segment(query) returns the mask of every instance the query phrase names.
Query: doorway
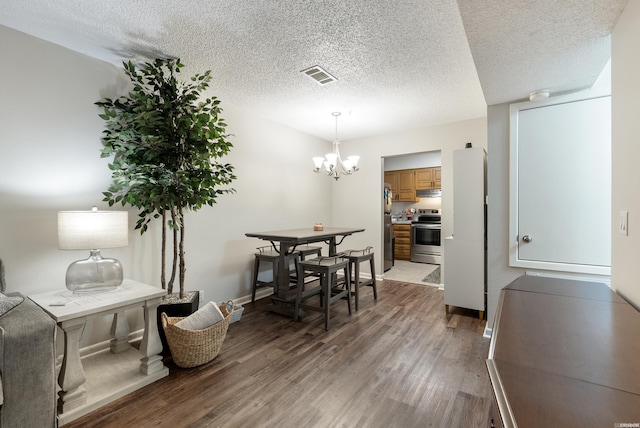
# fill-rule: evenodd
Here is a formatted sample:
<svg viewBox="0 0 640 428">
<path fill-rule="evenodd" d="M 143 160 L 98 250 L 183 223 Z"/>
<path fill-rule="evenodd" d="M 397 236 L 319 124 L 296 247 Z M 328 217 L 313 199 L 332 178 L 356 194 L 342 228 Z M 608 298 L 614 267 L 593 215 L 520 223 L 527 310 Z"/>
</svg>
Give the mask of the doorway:
<svg viewBox="0 0 640 428">
<path fill-rule="evenodd" d="M 411 262 L 410 247 L 411 249 L 410 234 L 411 221 L 417 216 L 418 212 L 431 211 L 441 212 L 442 207 L 440 170 L 442 165 L 441 150 L 432 151 L 382 157 L 383 188 L 380 190 L 383 197 L 382 215 L 384 216 L 382 223 L 382 231 L 385 259 L 385 277 L 389 274 L 393 277 L 397 277 L 408 282 L 420 283 L 422 279 L 438 266 L 434 264 Z M 437 170 L 437 174 L 427 174 L 431 170 Z M 394 177 L 402 177 L 402 180 L 393 180 Z M 426 175 L 432 179 L 425 182 Z M 428 188 L 430 192 L 419 192 Z M 418 197 L 417 190 L 422 197 Z M 392 262 L 385 258 L 392 258 Z M 390 227 L 391 233 L 387 232 Z"/>
</svg>

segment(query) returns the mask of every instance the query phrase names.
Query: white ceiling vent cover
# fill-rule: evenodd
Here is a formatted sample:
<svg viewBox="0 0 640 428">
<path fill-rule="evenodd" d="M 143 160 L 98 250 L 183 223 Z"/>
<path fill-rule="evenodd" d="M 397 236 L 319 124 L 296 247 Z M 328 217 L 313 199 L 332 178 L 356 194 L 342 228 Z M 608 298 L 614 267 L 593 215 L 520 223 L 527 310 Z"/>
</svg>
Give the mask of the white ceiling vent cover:
<svg viewBox="0 0 640 428">
<path fill-rule="evenodd" d="M 317 65 L 300 71 L 305 74 L 315 81 L 321 85 L 324 85 L 338 80 L 328 72 L 321 67 Z"/>
</svg>

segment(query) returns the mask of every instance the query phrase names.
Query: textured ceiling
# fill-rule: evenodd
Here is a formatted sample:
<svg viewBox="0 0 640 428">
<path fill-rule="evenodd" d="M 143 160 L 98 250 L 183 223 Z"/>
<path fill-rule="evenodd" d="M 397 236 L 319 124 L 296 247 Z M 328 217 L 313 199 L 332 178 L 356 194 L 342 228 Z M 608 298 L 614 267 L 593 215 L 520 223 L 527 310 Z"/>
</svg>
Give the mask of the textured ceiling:
<svg viewBox="0 0 640 428">
<path fill-rule="evenodd" d="M 529 0 L 525 1 L 485 0 L 458 0 L 460 11 L 484 95 L 489 105 L 512 101 L 527 96 L 528 92 L 547 88 L 552 95 L 591 87 L 594 83 L 610 58 L 610 33 L 628 0 Z"/>
<path fill-rule="evenodd" d="M 211 69 L 215 80 L 210 91 L 221 99 L 223 108 L 229 105 L 328 140 L 333 138 L 335 127 L 331 111 L 342 111 L 337 131 L 342 140 L 486 116 L 486 105 L 526 98 L 530 91 L 547 87 L 553 94 L 592 86 L 610 56 L 610 33 L 627 0 L 524 0 L 422 0 L 412 1 L 370 0 L 217 0 L 213 1 L 191 0 L 0 0 L 0 24 L 119 66 L 124 59 L 142 60 L 165 56 L 180 57 L 185 64 L 184 76 Z M 314 65 L 320 65 L 339 80 L 323 87 L 299 72 Z"/>
</svg>

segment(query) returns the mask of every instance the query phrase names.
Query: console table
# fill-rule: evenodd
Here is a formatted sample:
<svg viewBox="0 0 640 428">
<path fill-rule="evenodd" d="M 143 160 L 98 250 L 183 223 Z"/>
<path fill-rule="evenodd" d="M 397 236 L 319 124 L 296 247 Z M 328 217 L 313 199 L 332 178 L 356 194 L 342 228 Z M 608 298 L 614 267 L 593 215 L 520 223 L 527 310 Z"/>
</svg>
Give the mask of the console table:
<svg viewBox="0 0 640 428">
<path fill-rule="evenodd" d="M 495 398 L 494 425 L 507 427 L 596 427 L 637 426 L 640 422 L 640 313 L 604 284 L 524 275 L 507 286 L 501 292 L 491 341 L 487 366 Z"/>
<path fill-rule="evenodd" d="M 157 328 L 156 316 L 157 308 L 167 290 L 126 279 L 118 289 L 110 291 L 92 293 L 74 294 L 67 290 L 62 290 L 33 295 L 28 297 L 53 318 L 64 333 L 64 354 L 58 378 L 59 387 L 57 408 L 59 425 L 63 425 L 88 413 L 105 404 L 168 375 L 168 368 L 163 364 L 161 355 L 162 347 Z M 113 315 L 110 346 L 81 359 L 80 355 L 79 342 L 88 319 L 103 317 Z M 129 328 L 125 315 L 125 311 L 140 307 L 144 309 L 144 331 L 139 350 L 131 347 L 128 341 Z"/>
</svg>

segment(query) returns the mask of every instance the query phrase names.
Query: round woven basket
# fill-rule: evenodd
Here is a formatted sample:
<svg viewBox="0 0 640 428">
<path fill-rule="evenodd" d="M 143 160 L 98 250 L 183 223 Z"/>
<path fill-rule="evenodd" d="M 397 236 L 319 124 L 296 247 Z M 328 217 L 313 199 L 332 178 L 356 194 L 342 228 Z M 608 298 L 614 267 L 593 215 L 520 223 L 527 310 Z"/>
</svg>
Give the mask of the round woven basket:
<svg viewBox="0 0 640 428">
<path fill-rule="evenodd" d="M 234 306 L 226 304 L 218 305 L 225 319 L 205 329 L 199 330 L 186 330 L 174 325 L 185 317 L 168 317 L 164 312 L 161 314 L 163 327 L 173 360 L 177 366 L 185 368 L 195 367 L 210 362 L 218 355 L 223 342 L 226 336 L 231 316 L 233 309 L 227 310 L 228 306 L 232 308 Z"/>
</svg>

